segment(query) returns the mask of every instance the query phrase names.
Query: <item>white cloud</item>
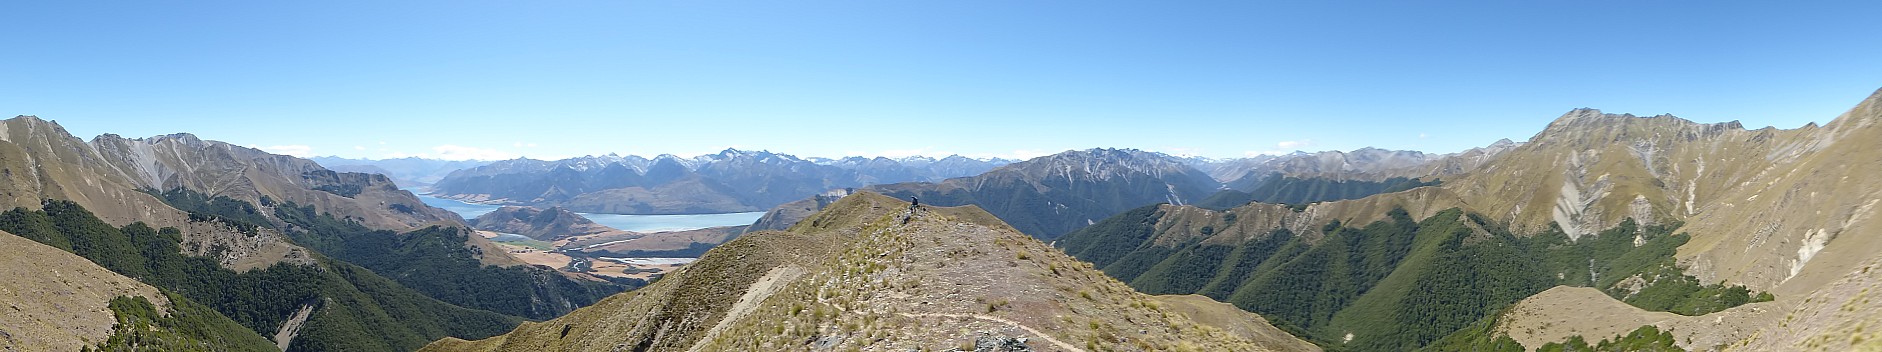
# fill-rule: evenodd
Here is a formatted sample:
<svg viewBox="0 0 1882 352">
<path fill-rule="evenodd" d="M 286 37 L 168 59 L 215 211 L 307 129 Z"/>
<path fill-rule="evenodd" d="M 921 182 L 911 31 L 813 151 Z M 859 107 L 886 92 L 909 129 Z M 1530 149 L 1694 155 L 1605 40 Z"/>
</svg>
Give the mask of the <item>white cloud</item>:
<svg viewBox="0 0 1882 352">
<path fill-rule="evenodd" d="M 533 148 L 539 146 L 535 143 L 514 142 L 511 146 L 518 148 Z"/>
<path fill-rule="evenodd" d="M 1418 136 L 1419 139 L 1425 139 L 1429 137 L 1427 133 L 1419 133 Z"/>
<path fill-rule="evenodd" d="M 367 149 L 366 147 L 362 146 L 354 146 L 353 148 L 356 150 L 362 151 Z"/>
<path fill-rule="evenodd" d="M 256 148 L 271 153 L 305 158 L 313 156 L 312 151 L 312 147 L 305 145 L 278 145 L 274 146 L 269 146 Z"/>
</svg>

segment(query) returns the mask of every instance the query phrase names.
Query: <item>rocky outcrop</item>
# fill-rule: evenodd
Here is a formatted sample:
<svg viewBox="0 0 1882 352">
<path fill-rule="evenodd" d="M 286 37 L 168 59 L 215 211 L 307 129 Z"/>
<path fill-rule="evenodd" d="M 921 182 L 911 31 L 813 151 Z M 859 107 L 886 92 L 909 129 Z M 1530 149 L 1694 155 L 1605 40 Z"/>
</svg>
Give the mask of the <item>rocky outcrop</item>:
<svg viewBox="0 0 1882 352">
<path fill-rule="evenodd" d="M 1014 337 L 998 336 L 988 332 L 984 332 L 975 339 L 973 352 L 1030 352 L 1035 351 L 1027 344 L 1028 339 L 1024 337 Z"/>
</svg>

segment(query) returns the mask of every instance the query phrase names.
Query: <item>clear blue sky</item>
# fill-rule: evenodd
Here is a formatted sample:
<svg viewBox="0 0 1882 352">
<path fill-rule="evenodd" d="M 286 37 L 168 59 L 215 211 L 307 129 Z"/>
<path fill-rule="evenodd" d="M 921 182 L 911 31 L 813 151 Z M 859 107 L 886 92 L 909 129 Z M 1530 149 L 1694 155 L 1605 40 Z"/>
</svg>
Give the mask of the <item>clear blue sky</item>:
<svg viewBox="0 0 1882 352">
<path fill-rule="evenodd" d="M 1882 7 L 1871 2 L 1699 1 L 1224 1 L 867 1 L 374 1 L 0 2 L 0 115 L 28 114 L 58 121 L 83 139 L 106 132 L 136 137 L 178 132 L 298 154 L 377 158 L 404 155 L 560 158 L 585 154 L 696 155 L 734 146 L 811 156 L 933 154 L 1023 156 L 1094 147 L 1123 147 L 1218 157 L 1287 150 L 1348 150 L 1366 146 L 1448 153 L 1506 138 L 1523 141 L 1568 109 L 1586 107 L 1645 115 L 1671 113 L 1701 122 L 1741 120 L 1748 126 L 1793 127 L 1830 120 L 1882 86 Z"/>
</svg>

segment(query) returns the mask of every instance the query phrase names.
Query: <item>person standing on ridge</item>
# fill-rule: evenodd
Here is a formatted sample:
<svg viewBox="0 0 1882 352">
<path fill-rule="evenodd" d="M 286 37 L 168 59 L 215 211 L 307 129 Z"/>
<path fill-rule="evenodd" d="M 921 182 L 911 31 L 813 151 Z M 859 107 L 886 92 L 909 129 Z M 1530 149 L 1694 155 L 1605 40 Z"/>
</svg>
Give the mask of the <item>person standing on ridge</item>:
<svg viewBox="0 0 1882 352">
<path fill-rule="evenodd" d="M 911 203 L 908 210 L 908 213 L 903 217 L 901 219 L 902 224 L 908 224 L 910 220 L 912 220 L 919 210 L 919 200 L 916 196 L 911 196 L 910 199 Z"/>
</svg>

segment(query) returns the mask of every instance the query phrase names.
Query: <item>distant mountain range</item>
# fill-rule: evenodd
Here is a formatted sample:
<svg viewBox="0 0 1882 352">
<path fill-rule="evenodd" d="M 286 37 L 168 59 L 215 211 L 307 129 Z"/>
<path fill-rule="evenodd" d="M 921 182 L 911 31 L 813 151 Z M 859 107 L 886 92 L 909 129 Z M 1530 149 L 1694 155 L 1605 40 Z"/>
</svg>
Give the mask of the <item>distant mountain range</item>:
<svg viewBox="0 0 1882 352">
<path fill-rule="evenodd" d="M 981 173 L 1012 161 L 1000 159 L 985 160 L 954 156 L 938 159 L 919 157 L 896 159 L 883 158 L 805 159 L 786 154 L 728 149 L 719 153 L 689 158 L 663 155 L 650 159 L 637 156 L 591 156 L 551 161 L 527 159 L 507 160 L 452 172 L 431 187 L 433 196 L 481 203 L 546 207 L 559 206 L 577 212 L 623 214 L 691 214 L 760 211 L 832 189 L 860 187 L 880 183 L 930 181 Z"/>
<path fill-rule="evenodd" d="M 866 189 L 902 199 L 918 198 L 925 204 L 944 206 L 977 205 L 987 210 L 1022 232 L 1041 238 L 1050 239 L 1123 211 L 1144 205 L 1161 203 L 1182 204 L 1201 200 L 1217 190 L 1219 183 L 1202 172 L 1169 155 L 1128 149 L 1091 149 L 1060 153 L 1009 165 L 976 176 L 950 179 L 936 183 L 906 183 L 871 186 Z"/>
<path fill-rule="evenodd" d="M 331 170 L 343 172 L 378 173 L 392 178 L 401 188 L 417 190 L 422 190 L 437 182 L 453 171 L 490 164 L 493 161 L 467 160 L 462 161 L 431 159 L 412 157 L 373 160 L 369 159 L 353 159 L 330 156 L 322 156 L 309 159 Z"/>
<path fill-rule="evenodd" d="M 904 199 L 918 198 L 925 203 L 946 206 L 978 205 L 1023 232 L 1044 239 L 1054 238 L 1133 208 L 1157 203 L 1242 205 L 1257 198 L 1311 202 L 1355 198 L 1433 184 L 1438 181 L 1420 182 L 1415 178 L 1449 174 L 1434 171 L 1436 166 L 1503 149 L 1474 149 L 1468 152 L 1442 155 L 1368 148 L 1350 152 L 1299 153 L 1241 159 L 1186 158 L 1132 149 L 1095 149 L 1070 151 L 1002 166 L 979 175 L 930 182 L 912 182 L 869 186 L 864 189 Z M 753 229 L 783 229 L 820 204 L 829 204 L 829 196 L 812 201 L 803 200 L 773 209 Z M 1255 187 L 1246 192 L 1227 188 L 1224 182 Z M 1328 187 L 1295 187 L 1311 182 L 1326 182 Z M 1262 186 L 1289 191 L 1261 191 Z M 1215 171 L 1220 177 L 1211 176 L 1205 170 Z"/>
<path fill-rule="evenodd" d="M 1480 164 L 1489 157 L 1510 149 L 1520 144 L 1504 139 L 1487 146 L 1449 154 L 1433 154 L 1416 151 L 1390 150 L 1370 147 L 1349 151 L 1296 152 L 1282 155 L 1266 155 L 1247 158 L 1225 159 L 1185 158 L 1184 162 L 1201 170 L 1225 184 L 1226 188 L 1250 193 L 1270 182 L 1277 181 L 1284 177 L 1377 182 L 1392 178 L 1446 177 L 1462 173 Z"/>
</svg>

